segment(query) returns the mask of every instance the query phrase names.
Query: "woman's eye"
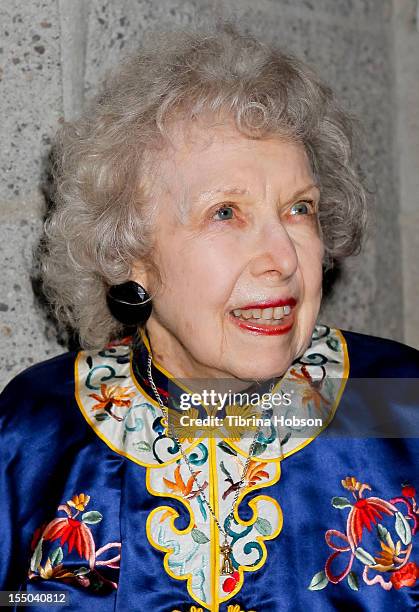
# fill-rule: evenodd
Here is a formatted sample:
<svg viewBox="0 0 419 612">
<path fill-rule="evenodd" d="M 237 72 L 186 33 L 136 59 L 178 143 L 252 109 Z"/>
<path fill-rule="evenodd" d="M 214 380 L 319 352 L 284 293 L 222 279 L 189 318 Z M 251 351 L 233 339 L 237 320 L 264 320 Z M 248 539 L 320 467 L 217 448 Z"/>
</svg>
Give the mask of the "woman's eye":
<svg viewBox="0 0 419 612">
<path fill-rule="evenodd" d="M 229 206 L 222 206 L 215 212 L 214 217 L 218 216 L 218 220 L 228 220 L 233 218 L 233 207 Z"/>
<path fill-rule="evenodd" d="M 312 213 L 313 211 L 313 206 L 311 202 L 300 202 L 293 205 L 290 210 L 291 215 L 307 215 Z"/>
</svg>

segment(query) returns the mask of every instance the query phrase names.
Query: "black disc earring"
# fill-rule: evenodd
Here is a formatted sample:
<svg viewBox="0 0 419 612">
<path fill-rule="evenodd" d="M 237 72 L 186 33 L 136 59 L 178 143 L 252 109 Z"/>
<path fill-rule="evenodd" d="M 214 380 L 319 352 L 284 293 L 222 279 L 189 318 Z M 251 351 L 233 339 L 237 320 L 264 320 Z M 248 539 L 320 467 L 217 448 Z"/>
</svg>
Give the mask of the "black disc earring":
<svg viewBox="0 0 419 612">
<path fill-rule="evenodd" d="M 111 286 L 107 294 L 107 303 L 111 313 L 117 320 L 126 325 L 140 325 L 145 323 L 151 315 L 152 309 L 151 298 L 145 289 L 139 284 L 133 281 L 129 281 L 125 283 Z"/>
</svg>

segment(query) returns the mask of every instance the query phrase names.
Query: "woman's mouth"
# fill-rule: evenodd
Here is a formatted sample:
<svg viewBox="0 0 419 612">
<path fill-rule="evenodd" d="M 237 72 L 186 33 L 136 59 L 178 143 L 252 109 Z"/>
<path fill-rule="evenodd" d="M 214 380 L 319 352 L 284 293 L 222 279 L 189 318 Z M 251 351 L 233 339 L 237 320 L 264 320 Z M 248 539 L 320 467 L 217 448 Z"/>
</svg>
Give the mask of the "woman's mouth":
<svg viewBox="0 0 419 612">
<path fill-rule="evenodd" d="M 247 307 L 242 309 L 235 309 L 230 312 L 231 320 L 242 329 L 250 331 L 256 334 L 275 335 L 285 334 L 290 331 L 294 323 L 294 313 L 295 299 L 289 303 L 281 306 L 258 308 L 251 308 Z"/>
</svg>

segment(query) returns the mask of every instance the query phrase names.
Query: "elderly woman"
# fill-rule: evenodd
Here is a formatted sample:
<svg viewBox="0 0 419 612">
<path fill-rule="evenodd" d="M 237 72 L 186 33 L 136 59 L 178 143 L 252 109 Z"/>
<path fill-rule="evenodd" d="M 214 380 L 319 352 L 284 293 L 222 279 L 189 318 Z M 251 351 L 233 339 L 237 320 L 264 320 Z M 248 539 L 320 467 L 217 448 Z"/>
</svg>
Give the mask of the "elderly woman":
<svg viewBox="0 0 419 612">
<path fill-rule="evenodd" d="M 60 320 L 77 329 L 83 349 L 40 363 L 15 378 L 2 394 L 1 588 L 24 591 L 34 610 L 43 609 L 47 590 L 53 606 L 67 591 L 67 610 L 190 612 L 204 610 L 228 612 L 357 609 L 413 609 L 418 568 L 414 539 L 419 520 L 413 485 L 415 441 L 377 434 L 375 404 L 392 424 L 408 418 L 415 399 L 392 396 L 377 386 L 372 397 L 362 385 L 351 389 L 350 381 L 393 378 L 419 377 L 419 353 L 401 344 L 316 324 L 321 300 L 323 269 L 358 250 L 365 222 L 365 195 L 351 159 L 351 124 L 330 91 L 303 63 L 227 27 L 214 34 L 177 34 L 159 39 L 120 67 L 86 116 L 62 129 L 58 149 L 56 206 L 46 224 L 44 286 Z M 367 431 L 354 425 L 367 414 L 373 428 Z M 329 435 L 339 418 L 346 437 Z"/>
</svg>

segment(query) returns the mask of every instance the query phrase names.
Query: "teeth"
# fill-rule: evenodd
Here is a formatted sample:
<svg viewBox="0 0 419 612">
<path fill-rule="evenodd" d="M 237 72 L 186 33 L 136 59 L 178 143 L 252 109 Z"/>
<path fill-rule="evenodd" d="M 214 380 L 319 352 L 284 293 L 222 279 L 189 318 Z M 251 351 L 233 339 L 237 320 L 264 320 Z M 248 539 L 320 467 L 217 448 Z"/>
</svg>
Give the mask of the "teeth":
<svg viewBox="0 0 419 612">
<path fill-rule="evenodd" d="M 262 309 L 262 317 L 260 318 L 268 320 L 272 318 L 273 318 L 273 308 L 265 308 L 267 309 Z"/>
<path fill-rule="evenodd" d="M 273 311 L 273 318 L 276 319 L 280 319 L 284 316 L 285 310 L 285 308 L 279 307 L 275 307 Z"/>
<path fill-rule="evenodd" d="M 287 305 L 288 306 L 281 307 L 258 309 L 251 309 L 247 310 L 235 309 L 232 313 L 237 317 L 239 317 L 247 320 L 250 319 L 262 319 L 267 321 L 272 320 L 278 320 L 291 313 L 291 307 Z"/>
<path fill-rule="evenodd" d="M 238 317 L 239 316 L 241 316 L 246 319 L 248 319 L 252 318 L 253 314 L 253 311 L 251 310 L 247 310 L 249 311 L 243 310 L 245 311 L 238 311 L 239 313 Z M 241 312 L 241 315 L 240 314 Z"/>
</svg>

